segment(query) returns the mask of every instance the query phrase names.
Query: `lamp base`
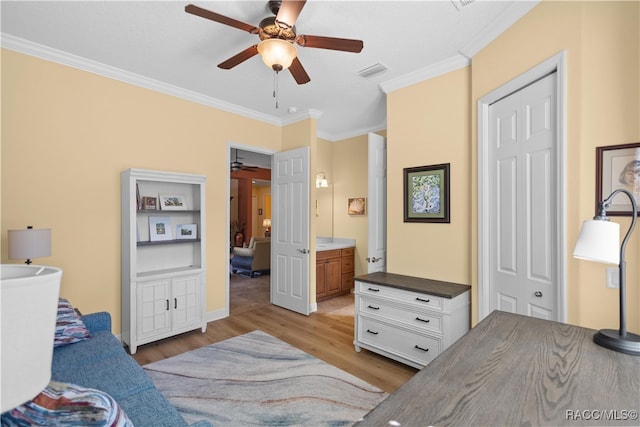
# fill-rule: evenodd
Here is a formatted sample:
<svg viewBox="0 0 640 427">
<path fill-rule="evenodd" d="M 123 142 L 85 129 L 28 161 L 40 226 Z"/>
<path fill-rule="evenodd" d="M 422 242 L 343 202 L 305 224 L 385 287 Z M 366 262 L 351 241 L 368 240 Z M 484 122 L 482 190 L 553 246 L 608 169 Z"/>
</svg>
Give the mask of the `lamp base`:
<svg viewBox="0 0 640 427">
<path fill-rule="evenodd" d="M 626 336 L 620 336 L 619 330 L 603 329 L 594 334 L 593 341 L 597 344 L 615 351 L 636 356 L 640 356 L 640 335 L 627 332 Z"/>
</svg>

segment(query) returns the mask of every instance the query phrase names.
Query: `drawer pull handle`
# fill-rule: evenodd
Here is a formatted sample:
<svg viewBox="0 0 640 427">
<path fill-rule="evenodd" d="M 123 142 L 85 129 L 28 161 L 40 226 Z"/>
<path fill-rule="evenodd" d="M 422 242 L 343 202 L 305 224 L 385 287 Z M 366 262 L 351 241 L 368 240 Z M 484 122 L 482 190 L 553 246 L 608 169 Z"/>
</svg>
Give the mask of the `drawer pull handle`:
<svg viewBox="0 0 640 427">
<path fill-rule="evenodd" d="M 373 335 L 377 335 L 380 333 L 378 332 L 372 331 L 369 329 L 367 329 L 367 332 L 373 334 Z"/>
<path fill-rule="evenodd" d="M 421 322 L 428 323 L 430 322 L 430 319 L 423 319 L 419 317 L 416 317 L 416 320 Z"/>
<path fill-rule="evenodd" d="M 368 305 L 368 308 L 375 310 L 379 310 L 380 308 L 381 307 L 377 307 L 370 305 Z"/>
<path fill-rule="evenodd" d="M 177 309 L 177 298 L 174 298 L 174 308 Z"/>
<path fill-rule="evenodd" d="M 378 292 L 381 290 L 379 289 L 369 287 L 368 290 L 374 292 Z"/>
<path fill-rule="evenodd" d="M 430 299 L 425 299 L 418 297 L 416 297 L 416 300 L 419 301 L 427 303 L 431 302 L 430 301 Z"/>
<path fill-rule="evenodd" d="M 170 309 L 169 305 L 169 301 L 167 298 L 166 303 L 166 310 L 168 311 Z"/>
<path fill-rule="evenodd" d="M 424 348 L 417 345 L 414 346 L 414 347 L 419 350 L 423 351 L 424 352 L 428 352 L 429 350 L 428 348 Z"/>
</svg>

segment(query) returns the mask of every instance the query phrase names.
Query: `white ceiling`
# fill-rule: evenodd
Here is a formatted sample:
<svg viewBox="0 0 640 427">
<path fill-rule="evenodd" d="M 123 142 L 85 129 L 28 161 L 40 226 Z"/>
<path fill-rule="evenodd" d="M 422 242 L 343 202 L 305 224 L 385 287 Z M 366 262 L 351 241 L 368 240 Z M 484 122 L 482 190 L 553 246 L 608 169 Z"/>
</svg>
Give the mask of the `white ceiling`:
<svg viewBox="0 0 640 427">
<path fill-rule="evenodd" d="M 257 55 L 231 70 L 218 69 L 217 64 L 257 42 L 258 36 L 184 12 L 187 1 L 5 1 L 0 2 L 2 46 L 130 82 L 279 125 L 286 124 L 309 117 L 318 117 L 318 133 L 321 138 L 336 140 L 386 128 L 386 92 L 468 65 L 472 56 L 536 5 L 539 1 L 501 1 L 479 0 L 461 8 L 456 0 L 423 1 L 338 1 L 308 0 L 296 23 L 298 34 L 305 34 L 360 39 L 364 41 L 364 50 L 358 54 L 319 49 L 297 47 L 299 58 L 312 80 L 305 85 L 297 85 L 287 70 L 279 75 L 279 109 L 273 97 L 274 76 Z M 266 1 L 194 1 L 196 5 L 253 25 L 270 15 Z M 389 70 L 368 78 L 359 77 L 356 72 L 377 63 L 383 63 Z"/>
</svg>

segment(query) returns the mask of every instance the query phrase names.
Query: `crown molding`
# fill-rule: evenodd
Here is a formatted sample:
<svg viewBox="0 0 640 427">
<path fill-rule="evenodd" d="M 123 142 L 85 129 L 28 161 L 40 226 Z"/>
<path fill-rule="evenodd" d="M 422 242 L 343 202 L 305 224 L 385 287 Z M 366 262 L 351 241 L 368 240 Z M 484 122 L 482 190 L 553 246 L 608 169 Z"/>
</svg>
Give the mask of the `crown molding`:
<svg viewBox="0 0 640 427">
<path fill-rule="evenodd" d="M 366 128 L 357 129 L 342 133 L 338 134 L 331 134 L 324 132 L 318 131 L 317 136 L 322 139 L 332 142 L 335 142 L 364 135 L 366 135 L 371 132 L 376 133 L 374 132 L 382 131 L 387 129 L 386 120 L 384 120 L 383 123 L 370 127 Z"/>
<path fill-rule="evenodd" d="M 95 61 L 75 55 L 4 33 L 0 33 L 2 47 L 11 50 L 102 76 L 147 89 L 218 109 L 277 126 L 282 126 L 283 121 L 279 118 L 200 94 L 196 92 L 133 73 Z"/>
<path fill-rule="evenodd" d="M 471 63 L 470 59 L 462 55 L 457 55 L 426 67 L 422 68 L 402 76 L 380 83 L 379 86 L 380 90 L 386 94 L 405 87 L 409 86 L 467 66 Z"/>
<path fill-rule="evenodd" d="M 514 1 L 492 22 L 483 29 L 480 33 L 475 36 L 473 40 L 458 51 L 462 55 L 468 58 L 472 58 L 476 54 L 494 40 L 517 21 L 525 15 L 532 9 L 539 4 L 540 0 L 528 0 L 524 1 Z"/>
<path fill-rule="evenodd" d="M 281 119 L 281 125 L 284 126 L 308 119 L 319 119 L 323 113 L 319 110 L 313 109 L 309 109 L 304 111 L 292 114 L 288 116 Z"/>
</svg>

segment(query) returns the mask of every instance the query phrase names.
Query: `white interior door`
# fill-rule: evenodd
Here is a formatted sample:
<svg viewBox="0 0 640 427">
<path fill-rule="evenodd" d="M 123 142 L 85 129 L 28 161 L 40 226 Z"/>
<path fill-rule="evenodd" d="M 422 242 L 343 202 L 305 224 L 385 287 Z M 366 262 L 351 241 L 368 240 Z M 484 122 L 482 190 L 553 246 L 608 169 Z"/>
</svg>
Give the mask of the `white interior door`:
<svg viewBox="0 0 640 427">
<path fill-rule="evenodd" d="M 271 303 L 305 315 L 310 313 L 309 294 L 309 183 L 309 147 L 274 154 L 272 162 L 272 200 L 271 269 Z"/>
<path fill-rule="evenodd" d="M 489 106 L 489 165 L 493 165 L 489 174 L 489 197 L 492 208 L 490 224 L 490 281 L 490 312 L 494 309 L 552 320 L 558 320 L 558 259 L 556 239 L 558 235 L 557 212 L 557 197 L 558 179 L 555 166 L 557 160 L 556 147 L 556 97 L 555 76 L 551 75 L 541 79 Z"/>
<path fill-rule="evenodd" d="M 368 196 L 369 200 L 368 207 L 368 254 L 367 259 L 368 273 L 382 271 L 386 271 L 386 159 L 386 138 L 376 134 L 368 133 Z"/>
</svg>

